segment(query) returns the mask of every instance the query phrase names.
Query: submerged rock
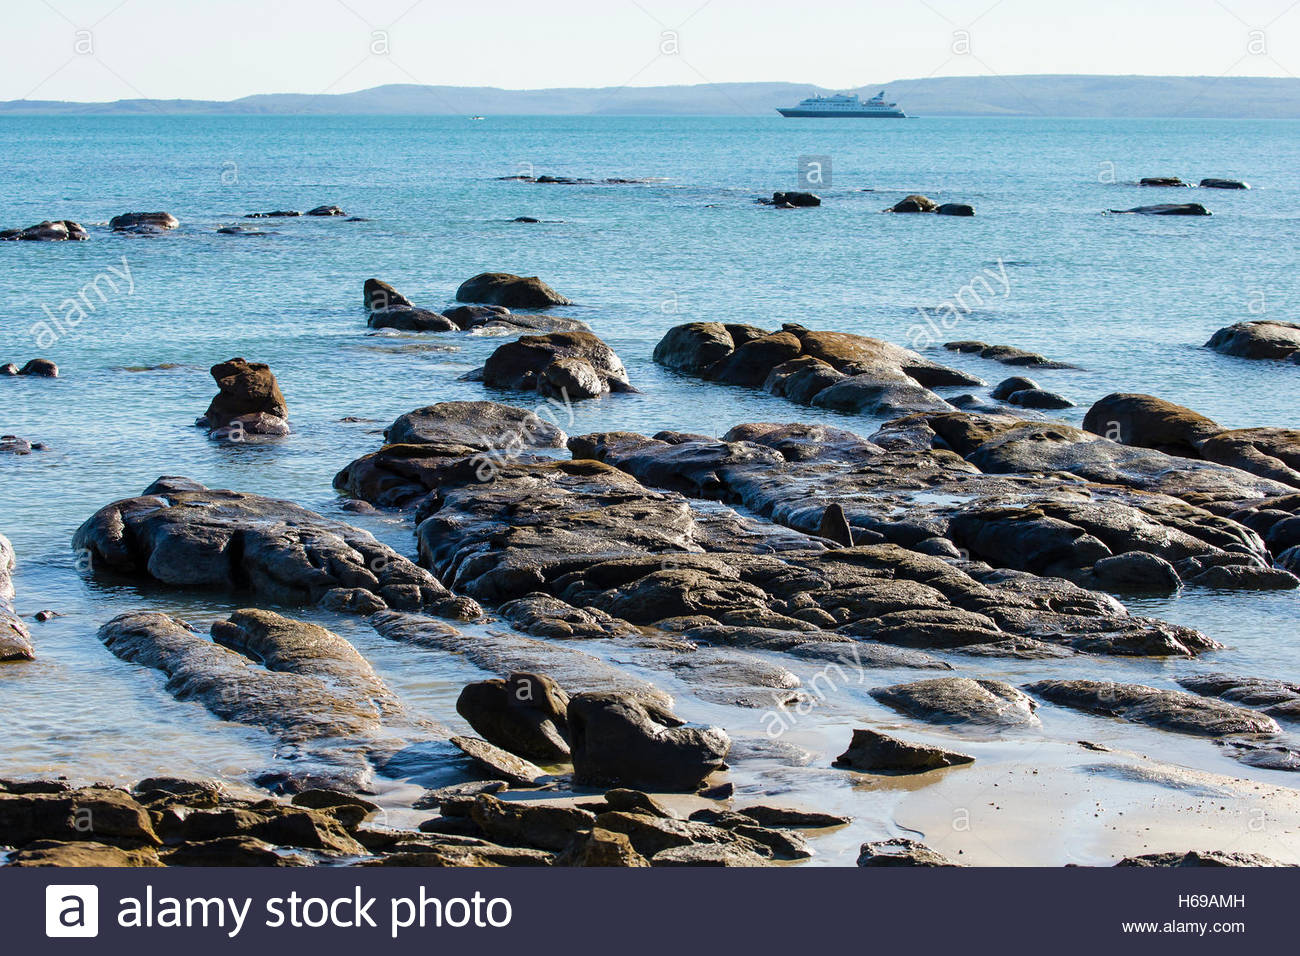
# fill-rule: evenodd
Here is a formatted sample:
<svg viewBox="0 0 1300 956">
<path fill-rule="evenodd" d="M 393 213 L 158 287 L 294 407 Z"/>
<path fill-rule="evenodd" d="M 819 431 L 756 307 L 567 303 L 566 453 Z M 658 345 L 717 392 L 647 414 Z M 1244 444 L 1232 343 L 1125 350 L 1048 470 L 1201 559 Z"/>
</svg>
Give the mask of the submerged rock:
<svg viewBox="0 0 1300 956">
<path fill-rule="evenodd" d="M 405 306 L 393 306 L 388 308 L 370 312 L 367 322 L 368 327 L 375 329 L 393 329 L 401 331 L 422 332 L 438 332 L 455 331 L 459 329 L 456 323 L 443 314 L 430 310 Z"/>
<path fill-rule="evenodd" d="M 148 234 L 172 230 L 177 228 L 180 223 L 174 216 L 166 212 L 134 212 L 120 215 L 112 218 L 109 223 L 110 228 L 116 231 L 136 232 Z"/>
<path fill-rule="evenodd" d="M 11 454 L 17 456 L 25 456 L 30 454 L 34 451 L 42 451 L 49 450 L 46 444 L 39 442 L 33 442 L 20 436 L 10 435 L 0 435 L 0 454 Z"/>
<path fill-rule="evenodd" d="M 15 241 L 81 241 L 90 238 L 84 227 L 78 223 L 70 220 L 48 220 L 20 229 L 0 230 L 0 241 L 10 240 Z"/>
<path fill-rule="evenodd" d="M 834 766 L 870 773 L 901 774 L 918 773 L 975 762 L 973 757 L 929 745 L 909 743 L 870 729 L 855 729 L 848 749 L 833 761 Z"/>
<path fill-rule="evenodd" d="M 1258 320 L 1235 324 L 1219 330 L 1206 343 L 1206 347 L 1227 355 L 1251 359 L 1283 360 L 1300 363 L 1300 324 L 1275 320 Z"/>
<path fill-rule="evenodd" d="M 1031 409 L 1060 409 L 1074 406 L 1074 402 L 1056 393 L 1038 388 L 1017 390 L 1006 397 L 1006 401 L 1010 404 Z"/>
<path fill-rule="evenodd" d="M 1183 204 L 1161 204 L 1136 207 L 1124 210 L 1108 210 L 1113 214 L 1169 215 L 1186 216 L 1208 216 L 1212 214 L 1202 205 L 1197 203 L 1187 203 Z"/>
<path fill-rule="evenodd" d="M 0 663 L 34 660 L 34 652 L 30 639 L 30 634 L 14 609 L 14 592 L 12 576 L 16 561 L 12 545 L 6 537 L 0 534 Z"/>
<path fill-rule="evenodd" d="M 250 363 L 242 358 L 234 358 L 213 367 L 211 371 L 219 390 L 205 413 L 196 423 L 201 427 L 207 428 L 211 437 L 239 441 L 246 435 L 283 436 L 289 433 L 287 404 L 275 378 L 266 364 Z"/>
<path fill-rule="evenodd" d="M 51 359 L 37 358 L 28 361 L 14 373 L 18 376 L 23 376 L 45 378 L 57 378 L 59 374 L 59 368 Z"/>
<path fill-rule="evenodd" d="M 1064 363 L 1050 360 L 1041 354 L 1006 345 L 991 345 L 977 340 L 964 340 L 945 343 L 943 347 L 947 350 L 974 355 L 1008 365 L 1050 369 L 1072 369 L 1077 367 Z M 994 398 L 1006 397 L 995 393 Z M 1023 387 L 1037 387 L 1035 384 Z M 1024 378 L 1020 381 L 1030 381 Z"/>
<path fill-rule="evenodd" d="M 555 305 L 572 305 L 571 301 L 558 293 L 537 277 L 523 277 L 506 273 L 483 273 L 468 280 L 459 287 L 455 297 L 457 301 L 504 306 L 508 308 L 540 309 Z"/>
<path fill-rule="evenodd" d="M 366 612 L 387 606 L 410 609 L 425 608 L 454 616 L 478 616 L 477 605 L 452 596 L 432 575 L 358 528 L 325 518 L 291 502 L 229 491 L 212 490 L 185 478 L 161 478 L 139 497 L 121 500 L 103 508 L 77 530 L 72 547 L 87 554 L 92 571 L 120 573 L 184 588 L 212 588 L 231 593 L 253 592 L 285 605 L 320 604 L 327 601 L 336 608 Z"/>
<path fill-rule="evenodd" d="M 611 392 L 634 392 L 622 362 L 610 347 L 590 332 L 574 331 L 525 336 L 499 347 L 488 359 L 481 372 L 481 380 L 489 387 L 538 392 L 544 396 L 573 400 L 590 398 Z"/>
<path fill-rule="evenodd" d="M 1012 376 L 997 384 L 991 392 L 991 397 L 1000 401 L 1008 400 L 1015 393 L 1027 390 L 1036 390 L 1039 386 L 1034 380 L 1021 376 Z"/>
<path fill-rule="evenodd" d="M 821 206 L 822 202 L 821 197 L 809 192 L 775 192 L 770 200 L 763 200 L 764 204 L 788 208 L 805 208 Z"/>
<path fill-rule="evenodd" d="M 1276 722 L 1266 715 L 1185 692 L 1152 688 L 1141 685 L 1089 680 L 1043 680 L 1026 685 L 1025 689 L 1055 704 L 1158 728 L 1201 736 L 1220 737 L 1235 734 L 1275 734 L 1280 731 Z"/>
<path fill-rule="evenodd" d="M 417 615 L 382 611 L 372 617 L 370 623 L 385 638 L 428 651 L 455 654 L 486 671 L 504 675 L 517 672 L 544 673 L 554 680 L 570 697 L 581 692 L 599 690 L 612 692 L 642 700 L 653 709 L 666 709 L 672 705 L 672 697 L 653 685 L 591 654 L 565 646 L 555 641 L 539 641 L 507 631 L 493 631 L 487 634 L 463 634 L 444 622 Z"/>
<path fill-rule="evenodd" d="M 908 196 L 886 211 L 893 213 L 928 213 L 935 212 L 938 208 L 938 204 L 924 195 L 914 194 Z"/>
</svg>

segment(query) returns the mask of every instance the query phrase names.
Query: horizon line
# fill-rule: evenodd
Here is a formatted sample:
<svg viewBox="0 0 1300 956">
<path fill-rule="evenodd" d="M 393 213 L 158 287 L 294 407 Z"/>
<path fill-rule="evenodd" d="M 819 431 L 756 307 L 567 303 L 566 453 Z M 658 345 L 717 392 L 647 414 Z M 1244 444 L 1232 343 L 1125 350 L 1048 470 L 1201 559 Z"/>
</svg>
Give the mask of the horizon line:
<svg viewBox="0 0 1300 956">
<path fill-rule="evenodd" d="M 1050 79 L 1182 81 L 1233 82 L 1273 82 L 1300 85 L 1300 76 L 1217 76 L 1209 74 L 1073 73 L 1027 73 L 1023 74 L 980 74 L 945 76 L 907 77 L 846 87 L 826 87 L 816 83 L 786 80 L 748 80 L 686 84 L 571 86 L 524 88 L 421 83 L 391 83 L 338 92 L 277 91 L 252 93 L 230 99 L 210 99 L 198 97 L 138 97 L 107 100 L 31 99 L 25 98 L 0 100 L 0 106 L 31 105 L 55 105 L 69 107 L 102 107 L 136 103 L 234 105 L 261 98 L 280 98 L 303 97 L 311 99 L 341 98 L 388 89 L 478 91 L 509 94 L 604 93 L 614 94 L 624 91 L 685 91 L 752 86 L 781 86 L 802 87 L 819 90 L 860 90 L 890 87 L 897 84 L 940 83 L 945 81 L 984 80 L 998 81 Z"/>
</svg>

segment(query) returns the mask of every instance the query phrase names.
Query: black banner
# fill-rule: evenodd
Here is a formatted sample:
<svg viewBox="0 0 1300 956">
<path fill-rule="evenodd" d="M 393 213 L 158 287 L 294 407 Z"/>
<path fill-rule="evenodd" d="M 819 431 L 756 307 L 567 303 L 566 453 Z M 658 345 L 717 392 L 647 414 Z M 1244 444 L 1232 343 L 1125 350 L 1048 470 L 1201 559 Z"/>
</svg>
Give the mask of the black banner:
<svg viewBox="0 0 1300 956">
<path fill-rule="evenodd" d="M 181 945 L 188 956 L 256 947 L 303 945 L 314 954 L 357 953 L 358 945 L 395 953 L 433 952 L 446 945 L 537 947 L 575 953 L 695 951 L 704 947 L 765 953 L 906 946 L 933 953 L 940 946 L 1024 946 L 1051 953 L 1242 951 L 1239 947 L 1294 946 L 1293 900 L 1300 878 L 1295 870 L 1235 869 L 873 869 L 472 870 L 352 868 L 255 869 L 24 870 L 0 868 L 5 950 L 11 953 L 90 951 L 92 939 L 112 952 Z"/>
</svg>

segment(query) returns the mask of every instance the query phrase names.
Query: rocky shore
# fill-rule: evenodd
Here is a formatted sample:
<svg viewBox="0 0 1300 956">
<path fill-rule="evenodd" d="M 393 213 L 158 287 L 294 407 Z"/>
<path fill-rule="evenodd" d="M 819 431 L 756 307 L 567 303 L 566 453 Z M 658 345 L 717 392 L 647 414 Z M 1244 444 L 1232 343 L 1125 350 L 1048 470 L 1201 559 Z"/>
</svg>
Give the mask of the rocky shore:
<svg viewBox="0 0 1300 956">
<path fill-rule="evenodd" d="M 1272 676 L 1220 672 L 1216 636 L 1128 605 L 1195 589 L 1236 592 L 1241 600 L 1300 587 L 1300 431 L 1278 428 L 1231 428 L 1155 396 L 1114 392 L 1091 405 L 1080 429 L 1043 414 L 1073 403 L 1017 374 L 990 387 L 978 377 L 886 340 L 787 323 L 776 329 L 696 320 L 668 329 L 652 355 L 664 375 L 686 376 L 700 388 L 757 389 L 789 406 L 843 412 L 843 427 L 795 422 L 735 421 L 719 436 L 653 429 L 566 433 L 554 411 L 575 401 L 636 403 L 625 361 L 585 322 L 560 313 L 574 303 L 539 278 L 489 271 L 463 282 L 442 311 L 418 307 L 391 283 L 371 278 L 362 287 L 369 334 L 464 333 L 503 340 L 462 381 L 530 407 L 486 400 L 434 402 L 403 413 L 333 479 L 340 512 L 167 474 L 88 515 L 70 542 L 86 582 L 129 592 L 138 606 L 92 628 L 105 652 L 178 705 L 266 736 L 275 757 L 234 781 L 154 777 L 134 784 L 0 779 L 0 862 L 22 866 L 766 866 L 806 860 L 852 827 L 860 866 L 964 866 L 894 823 L 737 792 L 738 771 L 761 765 L 776 796 L 784 774 L 825 774 L 867 791 L 904 776 L 918 789 L 999 764 L 996 748 L 1040 736 L 1056 744 L 1088 714 L 1263 772 L 1300 772 L 1300 685 Z M 277 450 L 302 440 L 271 367 L 236 356 L 210 369 L 218 391 L 197 421 L 221 455 L 254 438 Z M 478 675 L 458 684 L 454 707 L 432 714 L 375 662 L 391 652 L 401 661 L 455 660 Z M 12 546 L 0 536 L 0 662 L 28 667 L 41 651 L 14 605 Z M 1232 356 L 1288 359 L 1289 327 L 1276 322 L 1231 326 L 1207 344 Z M 1270 865 L 1265 856 L 1189 846 L 1114 853 L 1118 865 Z M 959 339 L 944 349 L 1017 369 L 1074 372 L 1074 366 L 1013 346 Z M 791 715 L 833 728 L 836 748 L 822 759 L 772 729 Z M 1174 789 L 1185 780 L 1131 752 L 1109 756 L 1105 772 Z M 157 234 L 180 224 L 166 212 L 117 217 L 112 229 Z M 169 594 L 212 604 L 199 627 L 167 606 Z M 890 211 L 973 216 L 913 195 Z M 1149 683 L 1114 679 L 1117 660 L 1149 660 Z M 1112 751 L 1071 738 L 1072 772 L 1103 773 L 1077 756 Z M 364 529 L 363 513 L 399 530 L 406 548 Z M 816 210 L 815 196 L 779 192 L 773 205 Z M 853 431 L 855 415 L 885 423 Z M 335 206 L 305 215 L 342 217 Z"/>
</svg>

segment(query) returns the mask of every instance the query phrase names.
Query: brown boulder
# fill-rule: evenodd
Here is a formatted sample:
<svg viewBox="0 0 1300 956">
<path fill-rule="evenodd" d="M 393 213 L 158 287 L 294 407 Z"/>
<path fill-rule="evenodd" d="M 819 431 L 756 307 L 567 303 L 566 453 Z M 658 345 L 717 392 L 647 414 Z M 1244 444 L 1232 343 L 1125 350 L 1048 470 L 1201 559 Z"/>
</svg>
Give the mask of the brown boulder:
<svg viewBox="0 0 1300 956">
<path fill-rule="evenodd" d="M 1237 324 L 1218 330 L 1204 346 L 1228 355 L 1252 359 L 1296 360 L 1295 356 L 1300 352 L 1300 324 L 1275 320 L 1256 320 Z"/>
<path fill-rule="evenodd" d="M 938 204 L 927 197 L 917 194 L 911 194 L 886 211 L 894 213 L 932 213 L 938 209 Z"/>
<path fill-rule="evenodd" d="M 1124 444 L 1148 448 L 1183 457 L 1200 457 L 1197 450 L 1201 442 L 1223 430 L 1216 422 L 1185 407 L 1145 394 L 1113 393 L 1097 401 L 1086 414 L 1083 425 L 1086 430 Z"/>
<path fill-rule="evenodd" d="M 629 383 L 623 363 L 612 349 L 592 333 L 579 330 L 525 336 L 499 347 L 488 359 L 481 372 L 482 382 L 490 387 L 539 392 L 543 395 L 579 399 L 588 398 L 609 392 L 635 391 Z"/>
<path fill-rule="evenodd" d="M 235 358 L 212 367 L 211 373 L 220 391 L 197 424 L 214 432 L 228 428 L 238 420 L 264 430 L 254 434 L 278 434 L 287 416 L 287 405 L 274 376 L 267 365 L 260 363 L 250 363 L 242 358 Z"/>
<path fill-rule="evenodd" d="M 572 301 L 558 293 L 537 277 L 523 277 L 506 273 L 482 273 L 468 280 L 459 287 L 455 297 L 457 301 L 502 306 L 509 308 L 538 309 L 556 305 L 571 305 Z"/>
</svg>

